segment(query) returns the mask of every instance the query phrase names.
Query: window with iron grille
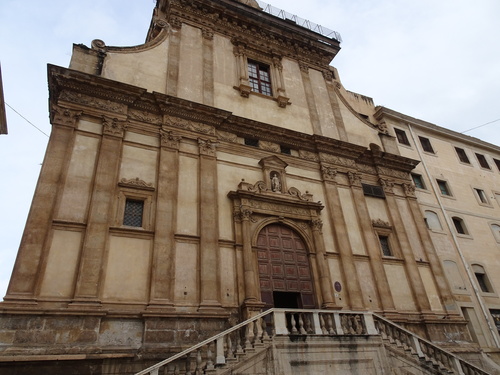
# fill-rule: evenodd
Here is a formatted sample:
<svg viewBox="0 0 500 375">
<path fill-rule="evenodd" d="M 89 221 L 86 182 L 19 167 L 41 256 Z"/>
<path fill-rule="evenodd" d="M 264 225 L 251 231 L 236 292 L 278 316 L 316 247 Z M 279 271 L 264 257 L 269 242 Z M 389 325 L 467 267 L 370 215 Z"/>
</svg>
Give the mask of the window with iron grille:
<svg viewBox="0 0 500 375">
<path fill-rule="evenodd" d="M 252 91 L 266 95 L 272 96 L 272 91 L 270 74 L 270 70 L 269 66 L 264 64 L 249 60 L 248 65 L 249 81 Z"/>
<path fill-rule="evenodd" d="M 419 136 L 419 139 L 422 146 L 423 150 L 430 153 L 434 153 L 434 151 L 429 139 L 425 137 Z"/>
<path fill-rule="evenodd" d="M 410 146 L 410 143 L 404 130 L 399 129 L 395 128 L 395 133 L 399 143 L 402 144 L 409 146 Z"/>
<path fill-rule="evenodd" d="M 455 149 L 459 158 L 460 161 L 467 164 L 470 164 L 470 161 L 464 149 L 457 147 L 455 147 Z"/>
<path fill-rule="evenodd" d="M 126 199 L 125 206 L 123 221 L 123 225 L 135 227 L 142 227 L 143 222 L 144 202 L 140 200 Z"/>
<path fill-rule="evenodd" d="M 369 196 L 380 198 L 385 198 L 385 194 L 383 188 L 380 186 L 366 184 L 362 184 L 364 195 Z"/>
<path fill-rule="evenodd" d="M 381 246 L 382 252 L 384 256 L 393 256 L 393 254 L 390 247 L 389 240 L 388 236 L 379 235 L 379 241 Z"/>
<path fill-rule="evenodd" d="M 479 163 L 481 167 L 487 169 L 491 169 L 491 168 L 484 155 L 477 153 L 476 152 L 476 156 Z"/>
</svg>

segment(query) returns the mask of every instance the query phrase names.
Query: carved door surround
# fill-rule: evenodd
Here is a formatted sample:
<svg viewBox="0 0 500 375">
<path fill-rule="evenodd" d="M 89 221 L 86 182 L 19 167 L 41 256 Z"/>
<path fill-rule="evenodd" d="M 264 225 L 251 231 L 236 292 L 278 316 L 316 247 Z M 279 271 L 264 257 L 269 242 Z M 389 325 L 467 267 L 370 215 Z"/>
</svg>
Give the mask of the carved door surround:
<svg viewBox="0 0 500 375">
<path fill-rule="evenodd" d="M 330 274 L 325 255 L 325 248 L 321 231 L 322 224 L 320 214 L 324 206 L 318 202 L 313 202 L 313 196 L 307 192 L 303 193 L 294 187 L 288 188 L 285 169 L 287 164 L 277 157 L 273 156 L 263 159 L 258 163 L 262 166 L 263 180 L 251 184 L 242 179 L 236 191 L 231 191 L 228 195 L 233 202 L 233 211 L 235 227 L 236 246 L 242 252 L 243 272 L 244 296 L 242 300 L 244 307 L 248 313 L 262 309 L 265 305 L 261 300 L 258 275 L 258 264 L 256 251 L 259 234 L 264 227 L 274 223 L 278 223 L 287 226 L 301 237 L 307 249 L 318 307 L 332 309 L 337 308 L 334 301 Z"/>
</svg>

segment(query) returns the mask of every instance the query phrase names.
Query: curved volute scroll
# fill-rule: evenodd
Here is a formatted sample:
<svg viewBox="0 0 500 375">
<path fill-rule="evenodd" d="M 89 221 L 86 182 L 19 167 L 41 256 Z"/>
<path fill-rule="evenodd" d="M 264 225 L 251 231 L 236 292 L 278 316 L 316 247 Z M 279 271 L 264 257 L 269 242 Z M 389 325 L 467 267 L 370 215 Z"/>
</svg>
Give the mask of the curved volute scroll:
<svg viewBox="0 0 500 375">
<path fill-rule="evenodd" d="M 262 9 L 259 5 L 256 0 L 237 0 L 238 2 L 249 6 L 257 9 L 262 10 Z"/>
</svg>

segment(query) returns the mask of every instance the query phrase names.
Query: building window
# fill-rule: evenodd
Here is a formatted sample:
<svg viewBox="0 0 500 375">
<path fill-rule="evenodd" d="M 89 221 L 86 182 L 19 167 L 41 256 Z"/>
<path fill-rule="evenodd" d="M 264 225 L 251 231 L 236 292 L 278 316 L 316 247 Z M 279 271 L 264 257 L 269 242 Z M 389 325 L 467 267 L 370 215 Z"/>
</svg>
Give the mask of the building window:
<svg viewBox="0 0 500 375">
<path fill-rule="evenodd" d="M 259 147 L 259 141 L 258 139 L 246 138 L 244 140 L 244 144 L 249 146 L 258 147 Z"/>
<path fill-rule="evenodd" d="M 422 189 L 426 189 L 422 175 L 418 174 L 416 174 L 412 173 L 411 175 L 414 183 L 417 188 Z"/>
<path fill-rule="evenodd" d="M 492 309 L 491 308 L 490 312 L 494 320 L 496 327 L 496 328 L 500 335 L 500 310 Z"/>
<path fill-rule="evenodd" d="M 140 200 L 126 199 L 125 206 L 123 221 L 123 225 L 135 227 L 142 227 L 143 223 L 144 201 Z"/>
<path fill-rule="evenodd" d="M 410 143 L 404 130 L 399 129 L 395 128 L 395 133 L 399 143 L 402 144 L 409 146 L 410 146 Z"/>
<path fill-rule="evenodd" d="M 366 184 L 362 184 L 364 195 L 379 198 L 385 198 L 385 194 L 383 188 L 380 186 Z"/>
<path fill-rule="evenodd" d="M 271 82 L 270 75 L 270 70 L 269 66 L 264 64 L 249 60 L 248 65 L 249 81 L 252 91 L 263 94 L 268 96 L 272 96 Z"/>
<path fill-rule="evenodd" d="M 496 164 L 498 170 L 500 171 L 500 160 L 496 159 L 493 159 L 495 164 Z"/>
<path fill-rule="evenodd" d="M 455 149 L 457 153 L 459 160 L 463 163 L 470 164 L 470 161 L 464 149 L 457 147 L 455 147 Z"/>
<path fill-rule="evenodd" d="M 474 190 L 476 194 L 477 197 L 482 204 L 488 204 L 489 206 L 489 201 L 484 191 L 485 190 L 474 188 Z"/>
<path fill-rule="evenodd" d="M 487 169 L 491 169 L 491 168 L 484 155 L 476 153 L 476 156 L 479 163 L 481 167 Z"/>
<path fill-rule="evenodd" d="M 462 219 L 458 217 L 452 217 L 452 220 L 456 230 L 459 234 L 467 235 L 468 233 L 464 222 L 463 219 Z"/>
<path fill-rule="evenodd" d="M 491 228 L 496 241 L 499 243 L 500 243 L 500 225 L 496 224 L 491 224 Z"/>
<path fill-rule="evenodd" d="M 291 155 L 291 149 L 288 147 L 281 145 L 280 146 L 280 151 L 282 154 Z"/>
<path fill-rule="evenodd" d="M 451 194 L 450 190 L 446 181 L 442 180 L 437 180 L 437 183 L 441 193 L 444 196 L 451 196 Z"/>
<path fill-rule="evenodd" d="M 386 256 L 393 256 L 393 255 L 389 242 L 389 236 L 379 235 L 379 240 L 383 255 Z"/>
<path fill-rule="evenodd" d="M 434 153 L 434 151 L 429 139 L 421 136 L 419 136 L 419 139 L 422 146 L 423 150 L 430 153 Z"/>
<path fill-rule="evenodd" d="M 487 293 L 492 293 L 493 291 L 491 284 L 487 276 L 483 266 L 477 264 L 473 264 L 472 267 L 474 273 L 478 282 L 480 288 L 482 292 Z"/>
<path fill-rule="evenodd" d="M 442 230 L 442 226 L 439 219 L 438 215 L 435 212 L 431 211 L 425 211 L 425 221 L 428 228 L 432 230 L 436 230 L 440 231 Z"/>
</svg>

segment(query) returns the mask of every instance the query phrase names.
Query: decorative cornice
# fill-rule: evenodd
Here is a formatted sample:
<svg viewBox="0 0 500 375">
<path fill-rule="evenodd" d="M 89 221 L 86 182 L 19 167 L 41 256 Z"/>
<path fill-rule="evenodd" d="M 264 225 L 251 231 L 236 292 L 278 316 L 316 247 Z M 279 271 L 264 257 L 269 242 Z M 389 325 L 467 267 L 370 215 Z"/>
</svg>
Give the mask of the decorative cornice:
<svg viewBox="0 0 500 375">
<path fill-rule="evenodd" d="M 147 183 L 144 181 L 138 178 L 132 179 L 128 179 L 122 178 L 118 184 L 119 186 L 124 187 L 152 191 L 156 190 L 155 189 L 152 183 Z"/>
<path fill-rule="evenodd" d="M 123 138 L 125 131 L 127 127 L 127 123 L 123 121 L 119 121 L 118 119 L 114 118 L 110 118 L 106 116 L 102 116 L 103 132 L 103 134 L 111 136 Z"/>
<path fill-rule="evenodd" d="M 389 222 L 386 222 L 381 219 L 375 219 L 377 220 L 372 220 L 372 223 L 373 227 L 383 228 L 387 229 L 391 229 L 392 227 Z"/>
</svg>

